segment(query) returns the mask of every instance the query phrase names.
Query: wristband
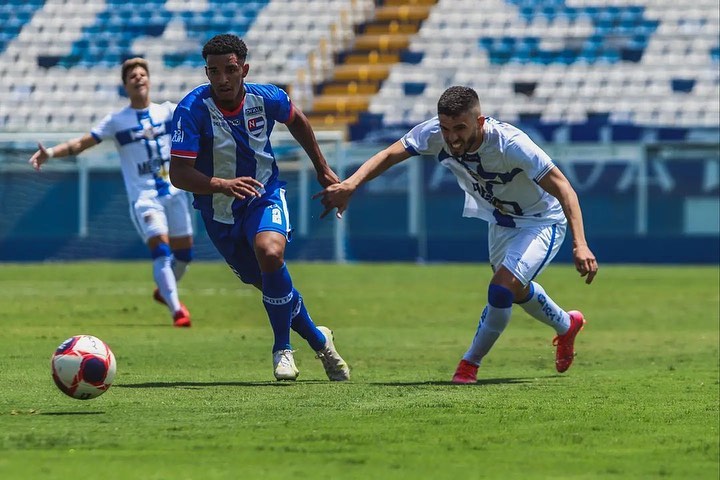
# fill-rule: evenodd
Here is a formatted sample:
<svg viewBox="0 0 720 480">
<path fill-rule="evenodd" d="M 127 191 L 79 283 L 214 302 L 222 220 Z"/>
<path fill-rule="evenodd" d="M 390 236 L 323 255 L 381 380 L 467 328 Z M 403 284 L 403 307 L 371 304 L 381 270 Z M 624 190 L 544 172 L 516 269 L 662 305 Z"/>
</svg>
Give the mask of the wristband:
<svg viewBox="0 0 720 480">
<path fill-rule="evenodd" d="M 55 155 L 54 149 L 51 147 L 46 149 L 46 152 L 48 156 L 48 158 L 53 158 Z"/>
</svg>

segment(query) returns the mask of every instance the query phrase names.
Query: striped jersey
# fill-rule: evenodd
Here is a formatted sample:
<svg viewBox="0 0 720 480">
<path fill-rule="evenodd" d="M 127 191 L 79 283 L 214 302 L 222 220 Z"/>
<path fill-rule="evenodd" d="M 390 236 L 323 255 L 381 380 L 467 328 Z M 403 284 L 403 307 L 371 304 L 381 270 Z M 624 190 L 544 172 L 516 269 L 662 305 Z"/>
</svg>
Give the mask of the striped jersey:
<svg viewBox="0 0 720 480">
<path fill-rule="evenodd" d="M 465 193 L 465 200 L 463 216 L 480 218 L 507 227 L 519 227 L 535 225 L 549 225 L 566 222 L 560 202 L 536 183 L 555 166 L 550 157 L 523 132 L 514 126 L 486 116 L 483 141 L 478 150 L 459 157 L 452 157 L 441 133 L 438 116 L 416 126 L 400 140 L 410 155 L 431 155 L 453 172 L 459 185 Z"/>
<path fill-rule="evenodd" d="M 278 181 L 278 169 L 270 138 L 275 122 L 288 123 L 294 114 L 292 103 L 285 91 L 275 85 L 245 83 L 245 97 L 236 111 L 226 111 L 216 105 L 211 95 L 211 88 L 209 84 L 200 85 L 183 98 L 176 109 L 173 119 L 172 156 L 196 160 L 193 167 L 207 176 L 230 179 L 242 176 L 253 177 L 267 187 Z M 241 200 L 221 194 L 195 194 L 193 206 L 220 223 L 232 224 L 252 198 Z"/>
<path fill-rule="evenodd" d="M 163 104 L 151 103 L 147 109 L 134 109 L 129 106 L 106 116 L 90 131 L 91 135 L 99 142 L 111 138 L 115 143 L 120 156 L 122 173 L 129 201 L 134 204 L 139 198 L 152 198 L 173 194 L 179 191 L 170 184 L 169 173 L 171 121 L 175 105 L 169 102 Z"/>
</svg>

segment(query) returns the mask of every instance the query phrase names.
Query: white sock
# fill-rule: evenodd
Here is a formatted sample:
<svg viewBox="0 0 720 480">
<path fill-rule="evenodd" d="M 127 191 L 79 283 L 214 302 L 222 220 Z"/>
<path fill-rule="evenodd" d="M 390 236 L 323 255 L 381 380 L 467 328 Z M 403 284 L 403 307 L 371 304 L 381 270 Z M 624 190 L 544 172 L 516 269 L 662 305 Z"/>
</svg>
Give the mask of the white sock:
<svg viewBox="0 0 720 480">
<path fill-rule="evenodd" d="M 157 286 L 162 296 L 165 300 L 172 313 L 177 312 L 180 308 L 180 303 L 178 295 L 176 280 L 171 265 L 171 256 L 161 256 L 153 259 L 153 275 Z"/>
<path fill-rule="evenodd" d="M 478 328 L 475 336 L 470 347 L 463 357 L 463 359 L 475 365 L 479 365 L 484 356 L 488 353 L 496 341 L 509 323 L 512 307 L 504 308 L 498 308 L 488 304 L 482 312 Z"/>
<path fill-rule="evenodd" d="M 567 333 L 570 327 L 570 316 L 556 304 L 547 294 L 541 285 L 535 282 L 531 282 L 531 292 L 528 298 L 522 303 L 518 303 L 526 312 L 534 318 L 552 327 L 560 335 Z"/>
<path fill-rule="evenodd" d="M 172 270 L 174 274 L 176 281 L 180 281 L 184 275 L 190 262 L 176 259 L 178 258 L 173 257 L 172 262 Z"/>
</svg>

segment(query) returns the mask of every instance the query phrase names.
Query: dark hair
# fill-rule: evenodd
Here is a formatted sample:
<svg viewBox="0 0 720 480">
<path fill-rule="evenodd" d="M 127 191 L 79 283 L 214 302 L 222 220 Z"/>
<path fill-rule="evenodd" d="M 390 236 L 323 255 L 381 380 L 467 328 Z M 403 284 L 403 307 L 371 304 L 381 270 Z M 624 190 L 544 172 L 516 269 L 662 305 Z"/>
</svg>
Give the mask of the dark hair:
<svg viewBox="0 0 720 480">
<path fill-rule="evenodd" d="M 216 55 L 235 54 L 238 58 L 239 61 L 243 62 L 246 60 L 248 52 L 247 47 L 243 40 L 237 36 L 232 34 L 220 34 L 211 38 L 204 46 L 202 52 L 203 59 L 207 60 L 207 55 Z"/>
<path fill-rule="evenodd" d="M 452 117 L 456 117 L 469 111 L 476 106 L 479 108 L 480 104 L 478 95 L 472 88 L 463 86 L 452 86 L 445 91 L 440 97 L 438 101 L 437 108 L 438 114 L 446 115 Z"/>
<path fill-rule="evenodd" d="M 150 75 L 148 63 L 144 58 L 140 57 L 135 57 L 126 60 L 122 63 L 121 76 L 123 84 L 127 83 L 126 82 L 126 75 L 136 67 L 142 67 L 146 72 L 148 76 Z"/>
</svg>

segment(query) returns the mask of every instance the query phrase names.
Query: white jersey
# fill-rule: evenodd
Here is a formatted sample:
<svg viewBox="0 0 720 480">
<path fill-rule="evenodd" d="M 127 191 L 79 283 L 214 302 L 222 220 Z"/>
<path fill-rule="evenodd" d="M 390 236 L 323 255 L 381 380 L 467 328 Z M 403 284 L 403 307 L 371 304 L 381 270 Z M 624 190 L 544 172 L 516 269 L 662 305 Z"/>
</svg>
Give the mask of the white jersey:
<svg viewBox="0 0 720 480">
<path fill-rule="evenodd" d="M 148 109 L 134 109 L 129 106 L 106 116 L 91 131 L 91 135 L 98 141 L 113 138 L 120 156 L 122 173 L 129 201 L 132 205 L 140 199 L 154 198 L 174 194 L 180 191 L 172 186 L 169 179 L 169 168 L 172 122 L 175 104 L 168 102 L 161 104 L 151 103 Z"/>
<path fill-rule="evenodd" d="M 463 216 L 480 218 L 502 226 L 515 227 L 549 225 L 566 222 L 560 202 L 536 183 L 555 166 L 550 157 L 523 132 L 514 126 L 486 117 L 483 129 L 483 142 L 477 151 L 468 153 L 460 157 L 452 157 L 441 133 L 438 116 L 416 126 L 401 139 L 403 146 L 412 155 L 431 155 L 453 172 L 465 194 L 465 202 Z"/>
</svg>

